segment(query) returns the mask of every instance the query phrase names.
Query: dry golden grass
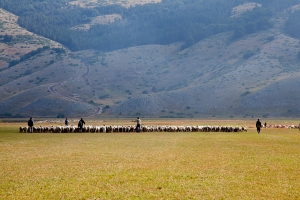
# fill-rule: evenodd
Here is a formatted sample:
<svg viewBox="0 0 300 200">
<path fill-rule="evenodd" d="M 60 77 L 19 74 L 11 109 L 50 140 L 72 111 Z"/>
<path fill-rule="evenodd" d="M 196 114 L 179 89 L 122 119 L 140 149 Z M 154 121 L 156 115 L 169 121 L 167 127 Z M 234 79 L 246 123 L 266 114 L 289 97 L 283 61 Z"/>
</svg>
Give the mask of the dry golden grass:
<svg viewBox="0 0 300 200">
<path fill-rule="evenodd" d="M 300 184 L 298 180 L 300 161 L 300 130 L 284 129 L 263 129 L 261 134 L 257 134 L 254 129 L 241 133 L 127 133 L 93 134 L 89 133 L 79 134 L 30 134 L 18 133 L 19 123 L 1 123 L 0 128 L 0 199 L 300 199 Z M 166 124 L 181 123 L 188 122 L 183 120 L 165 120 Z M 114 124 L 128 122 L 124 120 L 108 120 L 105 122 Z M 220 121 L 219 124 L 243 123 L 242 121 Z M 150 124 L 156 124 L 160 121 L 155 120 L 149 121 L 143 120 Z M 202 124 L 213 123 L 209 119 Z M 243 124 L 247 124 L 251 121 L 247 121 Z"/>
</svg>

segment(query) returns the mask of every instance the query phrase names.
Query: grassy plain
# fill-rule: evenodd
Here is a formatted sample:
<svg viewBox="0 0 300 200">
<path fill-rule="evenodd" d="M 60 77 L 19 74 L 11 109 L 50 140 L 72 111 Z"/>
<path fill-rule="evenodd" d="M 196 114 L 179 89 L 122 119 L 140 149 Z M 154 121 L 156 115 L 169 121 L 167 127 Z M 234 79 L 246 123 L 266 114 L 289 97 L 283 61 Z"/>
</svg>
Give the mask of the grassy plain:
<svg viewBox="0 0 300 200">
<path fill-rule="evenodd" d="M 300 133 L 298 129 L 263 129 L 261 134 L 257 134 L 253 128 L 241 133 L 115 133 L 37 134 L 18 133 L 18 127 L 25 123 L 0 123 L 0 199 L 300 199 L 300 183 L 298 178 L 300 173 Z M 238 124 L 250 126 L 252 122 L 240 120 L 207 121 L 175 120 L 165 120 L 164 124 L 195 124 L 234 125 Z M 101 121 L 101 124 L 116 124 L 133 123 L 126 119 Z M 143 120 L 147 124 L 158 124 L 164 122 L 156 120 Z M 285 123 L 294 123 L 289 120 Z"/>
</svg>

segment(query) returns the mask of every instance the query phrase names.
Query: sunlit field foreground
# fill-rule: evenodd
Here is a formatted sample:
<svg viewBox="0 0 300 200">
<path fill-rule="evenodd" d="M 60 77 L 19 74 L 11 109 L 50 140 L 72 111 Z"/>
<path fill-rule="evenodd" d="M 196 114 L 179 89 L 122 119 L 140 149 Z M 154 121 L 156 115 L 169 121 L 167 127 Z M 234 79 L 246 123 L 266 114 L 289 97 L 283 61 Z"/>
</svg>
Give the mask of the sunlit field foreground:
<svg viewBox="0 0 300 200">
<path fill-rule="evenodd" d="M 147 133 L 71 133 L 65 134 L 45 133 L 18 133 L 18 127 L 25 124 L 15 123 L 0 123 L 0 199 L 162 199 L 300 199 L 300 131 L 296 129 L 262 129 L 261 134 L 257 134 L 255 128 L 249 128 L 248 132 L 230 133 L 179 132 Z M 249 122 L 237 121 L 216 122 L 217 123 L 237 125 L 243 124 L 250 126 Z M 167 123 L 177 123 L 172 121 Z M 146 122 L 150 124 L 156 122 Z"/>
</svg>

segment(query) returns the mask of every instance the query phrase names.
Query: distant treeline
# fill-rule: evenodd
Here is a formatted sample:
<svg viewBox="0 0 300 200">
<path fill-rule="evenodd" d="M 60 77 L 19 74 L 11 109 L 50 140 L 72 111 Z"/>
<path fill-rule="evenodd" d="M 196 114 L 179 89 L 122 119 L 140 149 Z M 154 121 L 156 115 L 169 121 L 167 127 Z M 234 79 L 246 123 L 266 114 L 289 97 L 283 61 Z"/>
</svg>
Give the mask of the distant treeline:
<svg viewBox="0 0 300 200">
<path fill-rule="evenodd" d="M 86 49 L 94 49 L 102 51 L 109 51 L 132 46 L 150 44 L 167 44 L 175 42 L 185 42 L 184 48 L 189 46 L 209 36 L 230 30 L 234 31 L 233 39 L 239 38 L 252 33 L 272 27 L 271 18 L 275 13 L 294 5 L 299 4 L 299 0 L 257 0 L 256 3 L 264 4 L 261 8 L 257 6 L 256 8 L 241 15 L 235 18 L 230 18 L 232 8 L 241 4 L 249 2 L 245 0 L 164 0 L 160 3 L 154 4 L 138 5 L 134 7 L 126 8 L 117 5 L 101 6 L 90 9 L 75 6 L 68 4 L 68 0 L 24 0 L 20 1 L 0 0 L 0 7 L 5 9 L 19 16 L 19 24 L 28 30 L 56 41 L 66 46 L 74 51 Z M 72 30 L 71 28 L 77 25 L 90 22 L 93 17 L 108 14 L 120 14 L 123 19 L 110 24 L 92 26 L 89 31 Z M 294 14 L 289 18 L 289 23 L 293 25 L 299 23 L 299 14 Z M 295 31 L 291 30 L 287 24 L 286 29 L 291 35 L 296 36 Z"/>
</svg>

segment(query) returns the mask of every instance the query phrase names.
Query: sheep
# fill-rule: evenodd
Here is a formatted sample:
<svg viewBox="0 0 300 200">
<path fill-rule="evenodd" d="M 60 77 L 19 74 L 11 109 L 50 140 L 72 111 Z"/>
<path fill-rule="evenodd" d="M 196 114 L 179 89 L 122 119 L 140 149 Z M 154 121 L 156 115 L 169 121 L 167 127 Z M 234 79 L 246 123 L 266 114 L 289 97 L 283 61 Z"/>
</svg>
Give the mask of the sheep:
<svg viewBox="0 0 300 200">
<path fill-rule="evenodd" d="M 61 126 L 57 126 L 53 129 L 53 133 L 62 133 L 63 127 Z"/>
<path fill-rule="evenodd" d="M 244 127 L 221 126 L 141 126 L 141 132 L 238 132 L 247 131 L 247 128 L 243 126 Z M 108 133 L 117 132 L 122 133 L 135 132 L 135 126 L 123 126 L 119 125 L 109 126 L 104 125 L 98 126 L 89 126 L 91 125 L 83 127 L 83 132 L 100 133 Z M 74 126 L 60 126 L 52 127 L 54 126 L 46 127 L 38 126 L 40 127 L 33 127 L 33 132 L 38 133 L 44 133 L 48 132 L 57 133 L 71 133 L 80 132 L 79 128 Z M 299 128 L 299 126 L 289 125 L 291 126 L 282 126 L 277 125 L 273 127 L 295 128 Z M 19 130 L 21 132 L 28 132 L 28 127 L 20 127 Z"/>
<path fill-rule="evenodd" d="M 24 133 L 28 132 L 28 127 L 20 127 L 19 130 L 20 133 L 24 132 Z"/>
<path fill-rule="evenodd" d="M 106 131 L 107 133 L 111 133 L 113 128 L 111 127 L 113 126 L 108 126 L 107 128 L 106 126 Z"/>
<path fill-rule="evenodd" d="M 107 130 L 105 125 L 100 127 L 100 132 L 106 133 L 106 129 Z"/>
</svg>

